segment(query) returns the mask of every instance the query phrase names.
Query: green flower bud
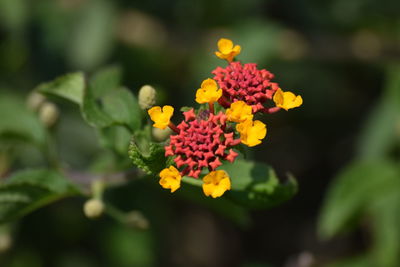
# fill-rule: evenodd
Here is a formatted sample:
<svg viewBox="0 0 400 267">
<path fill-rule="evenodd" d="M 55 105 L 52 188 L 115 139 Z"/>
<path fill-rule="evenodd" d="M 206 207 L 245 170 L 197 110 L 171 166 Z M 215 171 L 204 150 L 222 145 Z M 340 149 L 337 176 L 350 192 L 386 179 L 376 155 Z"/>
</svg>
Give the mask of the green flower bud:
<svg viewBox="0 0 400 267">
<path fill-rule="evenodd" d="M 153 127 L 152 130 L 152 134 L 155 140 L 161 142 L 161 141 L 165 141 L 172 133 L 172 130 L 169 128 L 161 129 Z"/>
<path fill-rule="evenodd" d="M 45 101 L 46 99 L 43 95 L 35 91 L 31 92 L 33 93 L 30 93 L 27 99 L 27 101 L 26 103 L 28 108 L 33 111 L 37 111 Z"/>
<path fill-rule="evenodd" d="M 88 218 L 93 219 L 100 217 L 103 213 L 105 208 L 104 204 L 100 199 L 96 199 L 92 198 L 85 202 L 84 207 L 83 206 L 84 213 Z"/>
<path fill-rule="evenodd" d="M 0 236 L 0 254 L 7 251 L 11 248 L 13 241 L 11 235 L 8 233 L 1 233 Z"/>
<path fill-rule="evenodd" d="M 126 221 L 129 226 L 143 230 L 145 230 L 149 228 L 149 223 L 147 219 L 140 211 L 135 210 L 130 212 L 126 215 Z"/>
<path fill-rule="evenodd" d="M 139 91 L 138 97 L 138 101 L 140 106 L 143 110 L 148 109 L 154 105 L 155 103 L 156 95 L 156 91 L 152 86 L 148 85 L 143 85 Z"/>
<path fill-rule="evenodd" d="M 57 120 L 59 116 L 59 112 L 57 107 L 55 104 L 48 102 L 44 102 L 46 103 L 43 103 L 39 110 L 39 115 L 40 121 L 46 125 L 47 127 L 51 127 Z"/>
</svg>

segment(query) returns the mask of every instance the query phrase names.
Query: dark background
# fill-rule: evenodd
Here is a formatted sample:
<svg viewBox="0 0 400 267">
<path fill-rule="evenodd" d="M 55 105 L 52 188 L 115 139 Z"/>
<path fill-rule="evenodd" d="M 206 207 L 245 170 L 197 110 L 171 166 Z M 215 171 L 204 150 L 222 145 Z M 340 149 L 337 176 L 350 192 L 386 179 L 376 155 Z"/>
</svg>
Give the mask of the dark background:
<svg viewBox="0 0 400 267">
<path fill-rule="evenodd" d="M 242 62 L 253 62 L 275 74 L 275 80 L 283 89 L 302 95 L 305 103 L 300 108 L 263 117 L 268 128 L 267 137 L 251 156 L 273 166 L 283 180 L 288 171 L 299 181 L 299 193 L 289 202 L 269 210 L 253 211 L 241 222 L 233 222 L 203 206 L 163 191 L 153 184 L 136 184 L 111 191 L 108 196 L 127 210 L 139 209 L 147 216 L 152 226 L 150 231 L 129 230 L 107 217 L 94 221 L 86 219 L 81 210 L 84 199 L 68 199 L 35 212 L 13 226 L 12 247 L 0 254 L 2 266 L 282 266 L 324 266 L 329 262 L 356 254 L 366 248 L 371 240 L 368 231 L 362 229 L 329 241 L 319 241 L 316 228 L 322 201 L 332 179 L 353 157 L 360 132 L 369 113 L 380 96 L 384 86 L 386 68 L 400 59 L 400 1 L 344 0 L 316 1 L 260 1 L 199 0 L 149 1 L 63 0 L 1 0 L 0 5 L 0 88 L 25 96 L 39 83 L 71 71 L 82 70 L 90 74 L 106 65 L 119 64 L 124 71 L 124 84 L 136 94 L 142 85 L 151 83 L 158 91 L 158 104 L 171 104 L 176 107 L 194 105 L 195 90 L 216 66 L 226 64 L 214 56 L 217 40 L 223 36 L 242 46 L 242 52 L 238 58 Z M 60 102 L 59 107 L 62 113 L 57 131 L 62 153 L 72 167 L 84 168 L 99 145 L 91 137 L 95 133 L 85 126 L 73 106 Z M 30 159 L 25 162 L 18 162 L 13 168 L 41 164 Z M 70 152 L 75 148 L 81 152 Z"/>
</svg>

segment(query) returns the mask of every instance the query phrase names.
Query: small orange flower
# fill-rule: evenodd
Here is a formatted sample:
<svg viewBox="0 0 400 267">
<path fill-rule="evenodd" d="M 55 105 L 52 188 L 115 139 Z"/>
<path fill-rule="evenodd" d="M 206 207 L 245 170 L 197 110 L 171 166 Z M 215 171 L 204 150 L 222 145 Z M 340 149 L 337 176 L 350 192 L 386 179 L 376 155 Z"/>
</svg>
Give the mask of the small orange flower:
<svg viewBox="0 0 400 267">
<path fill-rule="evenodd" d="M 237 101 L 233 103 L 232 103 L 229 109 L 226 110 L 226 114 L 227 118 L 228 121 L 239 122 L 243 122 L 247 120 L 253 120 L 252 107 L 248 105 L 243 101 Z"/>
<path fill-rule="evenodd" d="M 225 171 L 221 170 L 211 172 L 203 178 L 203 182 L 204 182 L 202 186 L 204 194 L 207 196 L 211 196 L 215 198 L 222 196 L 225 192 L 226 191 L 231 189 L 231 183 L 228 175 Z"/>
<path fill-rule="evenodd" d="M 152 108 L 148 110 L 148 114 L 149 114 L 152 121 L 154 121 L 153 127 L 159 128 L 160 129 L 164 129 L 168 126 L 170 122 L 170 118 L 172 117 L 174 110 L 175 109 L 171 106 L 167 105 L 162 108 L 159 106 L 152 107 Z"/>
<path fill-rule="evenodd" d="M 215 53 L 217 57 L 227 60 L 228 62 L 232 62 L 234 57 L 241 53 L 241 48 L 238 44 L 234 46 L 232 41 L 229 39 L 221 38 L 218 42 L 218 49 L 220 50 L 215 52 Z"/>
<path fill-rule="evenodd" d="M 279 88 L 275 93 L 273 97 L 273 101 L 275 102 L 276 106 L 282 108 L 286 110 L 298 107 L 302 105 L 303 101 L 301 96 L 299 95 L 297 96 L 293 93 L 288 91 L 286 92 L 283 91 Z"/>
<path fill-rule="evenodd" d="M 201 87 L 201 88 L 197 90 L 196 95 L 196 102 L 200 104 L 207 103 L 212 103 L 218 101 L 218 100 L 222 95 L 222 90 L 218 88 L 216 81 L 212 79 L 207 79 L 202 82 Z"/>
<path fill-rule="evenodd" d="M 240 138 L 242 143 L 250 147 L 260 144 L 262 139 L 265 138 L 267 132 L 266 125 L 262 122 L 258 120 L 255 121 L 249 120 L 243 122 L 236 125 L 236 129 L 240 134 Z"/>
<path fill-rule="evenodd" d="M 170 166 L 169 168 L 166 168 L 161 171 L 159 175 L 161 179 L 160 179 L 159 183 L 163 188 L 167 189 L 171 189 L 171 193 L 175 192 L 180 186 L 181 180 L 181 176 L 179 172 L 174 166 Z"/>
</svg>

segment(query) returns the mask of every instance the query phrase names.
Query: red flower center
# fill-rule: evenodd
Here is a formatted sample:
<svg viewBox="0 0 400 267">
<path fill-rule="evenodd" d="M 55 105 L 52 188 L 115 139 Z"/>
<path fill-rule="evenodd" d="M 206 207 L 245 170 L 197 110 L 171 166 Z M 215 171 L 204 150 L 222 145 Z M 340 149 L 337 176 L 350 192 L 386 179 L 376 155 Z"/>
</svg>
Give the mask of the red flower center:
<svg viewBox="0 0 400 267">
<path fill-rule="evenodd" d="M 226 126 L 226 115 L 221 112 L 216 115 L 211 113 L 206 116 L 202 114 L 196 117 L 192 109 L 184 113 L 186 119 L 178 125 L 179 133 L 170 137 L 170 144 L 165 147 L 165 156 L 176 156 L 174 160 L 178 168 L 184 167 L 180 174 L 183 176 L 185 175 L 197 178 L 204 167 L 208 167 L 209 171 L 213 171 L 222 164 L 221 160 L 226 160 L 233 162 L 238 154 L 230 148 L 240 143 L 240 139 L 234 139 L 234 132 L 225 132 Z"/>
<path fill-rule="evenodd" d="M 257 64 L 253 63 L 248 63 L 243 65 L 238 61 L 236 62 L 232 62 L 225 68 L 218 67 L 211 73 L 215 75 L 213 79 L 216 80 L 219 86 L 223 91 L 223 95 L 225 99 L 221 98 L 219 103 L 227 109 L 229 106 L 229 102 L 235 102 L 241 100 L 245 102 L 252 107 L 254 113 L 260 111 L 265 111 L 263 104 L 267 99 L 271 99 L 276 90 L 279 88 L 278 84 L 270 81 L 274 78 L 274 75 L 265 69 L 257 70 Z"/>
</svg>

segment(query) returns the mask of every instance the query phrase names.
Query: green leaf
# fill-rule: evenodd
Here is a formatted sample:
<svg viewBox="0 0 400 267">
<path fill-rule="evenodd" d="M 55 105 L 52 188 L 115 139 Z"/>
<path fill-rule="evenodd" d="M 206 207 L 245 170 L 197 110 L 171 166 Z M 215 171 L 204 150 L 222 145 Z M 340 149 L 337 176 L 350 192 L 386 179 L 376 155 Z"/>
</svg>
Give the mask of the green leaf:
<svg viewBox="0 0 400 267">
<path fill-rule="evenodd" d="M 114 35 L 114 23 L 116 18 L 116 14 L 113 1 L 98 0 L 88 1 L 81 11 L 76 22 L 75 26 L 69 39 L 69 43 L 67 47 L 68 58 L 73 66 L 80 69 L 90 70 L 99 65 L 107 58 L 111 51 L 113 45 Z"/>
<path fill-rule="evenodd" d="M 110 66 L 101 69 L 95 73 L 88 83 L 90 83 L 90 87 L 94 97 L 98 98 L 103 96 L 110 91 L 116 89 L 120 87 L 122 79 L 122 71 L 120 67 L 116 66 Z"/>
<path fill-rule="evenodd" d="M 139 129 L 141 125 L 141 110 L 139 106 L 138 102 L 134 95 L 128 90 L 124 88 L 119 88 L 111 91 L 102 98 L 102 104 L 104 112 L 112 119 L 114 123 L 128 126 L 128 127 L 132 132 Z"/>
<path fill-rule="evenodd" d="M 224 170 L 229 174 L 231 181 L 231 190 L 226 192 L 224 196 L 241 205 L 254 209 L 261 209 L 273 207 L 290 199 L 297 193 L 297 182 L 293 177 L 289 177 L 288 181 L 284 184 L 280 183 L 273 169 L 266 164 L 238 159 L 232 164 L 225 164 L 218 169 Z M 201 187 L 203 182 L 199 179 L 194 179 L 190 177 L 183 177 L 182 181 L 193 185 Z"/>
<path fill-rule="evenodd" d="M 96 72 L 90 80 L 88 86 L 85 91 L 84 100 L 81 109 L 82 115 L 89 125 L 96 128 L 101 128 L 108 127 L 114 124 L 119 124 L 113 118 L 111 113 L 115 110 L 119 112 L 117 108 L 115 108 L 115 102 L 119 101 L 114 99 L 119 98 L 112 95 L 117 95 L 122 93 L 112 93 L 120 86 L 121 78 L 121 70 L 117 67 L 106 67 Z M 104 110 L 104 107 L 99 104 L 104 104 L 100 99 L 107 94 L 112 94 L 107 97 L 112 100 L 105 100 L 108 112 Z M 122 114 L 127 114 L 126 108 L 130 104 L 125 102 L 124 102 Z M 121 119 L 121 115 L 115 115 L 117 119 Z M 136 101 L 132 97 L 128 97 L 133 101 Z M 135 103 L 130 105 L 135 105 Z"/>
<path fill-rule="evenodd" d="M 24 101 L 16 97 L 6 93 L 0 93 L 0 139 L 11 140 L 15 140 L 29 142 L 40 146 L 45 144 L 46 140 L 46 130 L 35 114 L 27 109 Z"/>
<path fill-rule="evenodd" d="M 74 186 L 64 177 L 57 172 L 49 170 L 28 170 L 18 172 L 0 184 L 0 223 L 12 220 L 20 217 L 41 207 L 68 196 L 79 194 L 78 189 Z"/>
<path fill-rule="evenodd" d="M 113 126 L 111 127 L 103 128 L 99 130 L 100 135 L 101 139 L 101 143 L 106 147 L 111 149 L 119 154 L 125 156 L 123 157 L 127 158 L 126 156 L 128 152 L 129 145 L 131 138 L 131 133 L 125 127 L 119 126 Z"/>
<path fill-rule="evenodd" d="M 372 250 L 372 255 L 376 266 L 400 266 L 400 227 L 399 229 L 400 221 L 400 192 L 397 190 L 390 194 L 386 194 L 370 204 L 368 208 L 368 214 L 371 216 L 373 237 L 374 239 Z"/>
<path fill-rule="evenodd" d="M 93 127 L 101 128 L 110 126 L 114 123 L 113 122 L 112 118 L 101 109 L 89 88 L 89 89 L 86 90 L 83 102 L 81 109 L 82 115 L 86 122 Z"/>
<path fill-rule="evenodd" d="M 109 127 L 113 125 L 123 125 L 129 128 L 132 132 L 140 128 L 142 118 L 142 112 L 134 95 L 127 88 L 120 88 L 121 72 L 119 68 L 115 67 L 107 67 L 96 73 L 89 83 L 89 86 L 86 86 L 84 76 L 81 72 L 68 74 L 60 77 L 50 82 L 39 85 L 36 89 L 40 92 L 47 95 L 52 95 L 64 98 L 80 105 L 82 115 L 86 122 L 93 127 L 100 128 Z"/>
<path fill-rule="evenodd" d="M 83 72 L 75 72 L 77 73 L 72 73 L 64 75 L 52 81 L 40 85 L 35 89 L 40 92 L 47 95 L 53 95 L 64 98 L 73 102 L 80 105 L 82 105 L 85 86 L 85 81 Z"/>
<path fill-rule="evenodd" d="M 241 160 L 237 160 L 232 164 L 227 164 L 222 167 L 230 176 L 232 185 L 231 186 L 231 191 L 227 192 L 226 196 L 241 204 L 255 209 L 270 208 L 286 201 L 293 197 L 297 191 L 297 182 L 293 177 L 289 177 L 288 181 L 284 184 L 280 183 L 273 169 L 269 166 L 263 163 Z"/>
<path fill-rule="evenodd" d="M 202 190 L 199 190 L 196 183 L 194 186 L 187 185 L 183 186 L 177 191 L 174 193 L 199 205 L 201 205 L 230 220 L 235 223 L 239 226 L 245 228 L 249 226 L 251 222 L 249 211 L 242 206 L 236 203 L 228 198 L 223 197 L 216 200 L 211 198 L 204 195 Z M 202 184 L 201 179 L 195 179 L 187 177 L 183 178 L 198 181 Z"/>
<path fill-rule="evenodd" d="M 400 182 L 397 164 L 385 161 L 375 161 L 371 162 L 367 162 L 355 162 L 340 173 L 331 186 L 326 197 L 319 220 L 319 233 L 322 238 L 330 238 L 335 235 L 351 226 L 353 222 L 357 220 L 362 212 L 372 203 L 380 197 L 400 189 Z"/>
<path fill-rule="evenodd" d="M 400 66 L 393 66 L 388 69 L 384 94 L 377 105 L 372 111 L 363 130 L 358 147 L 359 158 L 363 160 L 372 160 L 381 158 L 386 156 L 395 143 L 399 141 L 398 126 L 400 122 Z"/>
<path fill-rule="evenodd" d="M 168 159 L 165 155 L 164 145 L 157 143 L 149 143 L 149 151 L 148 153 L 141 151 L 135 141 L 132 138 L 129 148 L 129 156 L 134 164 L 148 174 L 157 174 L 168 165 Z"/>
</svg>

